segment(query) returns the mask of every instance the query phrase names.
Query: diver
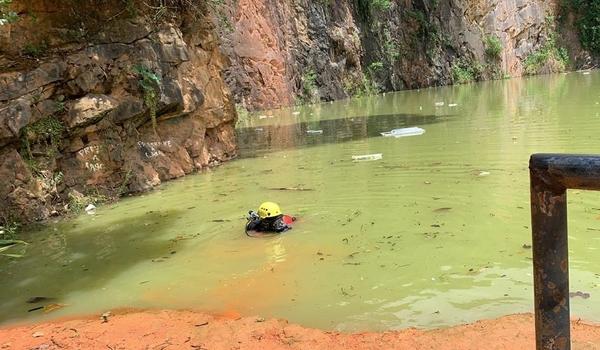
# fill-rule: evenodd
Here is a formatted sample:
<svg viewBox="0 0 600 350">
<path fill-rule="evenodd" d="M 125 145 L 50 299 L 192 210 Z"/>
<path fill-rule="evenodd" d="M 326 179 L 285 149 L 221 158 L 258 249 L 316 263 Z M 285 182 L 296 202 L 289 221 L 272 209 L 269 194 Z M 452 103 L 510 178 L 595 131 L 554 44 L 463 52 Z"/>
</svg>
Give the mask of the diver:
<svg viewBox="0 0 600 350">
<path fill-rule="evenodd" d="M 249 211 L 245 230 L 246 234 L 250 236 L 249 231 L 252 231 L 264 233 L 281 233 L 290 230 L 292 222 L 296 221 L 296 218 L 291 216 L 282 214 L 280 207 L 276 203 L 270 202 L 264 202 L 259 207 L 258 212 L 253 211 Z"/>
</svg>

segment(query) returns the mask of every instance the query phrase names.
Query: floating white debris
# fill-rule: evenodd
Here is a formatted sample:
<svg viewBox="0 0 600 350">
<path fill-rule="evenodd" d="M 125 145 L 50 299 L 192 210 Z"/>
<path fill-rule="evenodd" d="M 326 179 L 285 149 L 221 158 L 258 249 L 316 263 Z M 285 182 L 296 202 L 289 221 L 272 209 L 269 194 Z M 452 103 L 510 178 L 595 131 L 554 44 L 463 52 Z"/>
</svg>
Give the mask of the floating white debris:
<svg viewBox="0 0 600 350">
<path fill-rule="evenodd" d="M 436 102 L 435 105 L 436 107 L 440 107 L 445 105 L 445 103 L 443 102 Z"/>
<path fill-rule="evenodd" d="M 484 176 L 488 176 L 492 173 L 486 171 L 482 171 L 477 175 L 482 177 Z"/>
<path fill-rule="evenodd" d="M 408 127 L 410 128 L 406 128 L 394 129 L 388 132 L 382 132 L 381 135 L 385 137 L 393 137 L 398 138 L 402 137 L 415 136 L 421 135 L 425 133 L 425 130 L 421 128 L 417 127 Z"/>
<path fill-rule="evenodd" d="M 455 107 L 459 105 L 455 103 L 454 103 L 452 104 L 448 104 L 448 107 Z"/>
<path fill-rule="evenodd" d="M 296 111 L 291 114 L 295 116 L 300 115 L 300 112 L 299 111 Z"/>
<path fill-rule="evenodd" d="M 376 154 L 374 154 L 362 155 L 352 156 L 352 160 L 355 161 L 370 161 L 381 160 L 383 157 L 384 156 L 380 153 Z"/>
<path fill-rule="evenodd" d="M 423 107 L 421 106 L 419 106 L 419 110 L 422 111 L 423 109 Z"/>
<path fill-rule="evenodd" d="M 258 118 L 260 119 L 264 119 L 269 118 L 265 115 L 259 115 Z"/>
<path fill-rule="evenodd" d="M 307 130 L 306 133 L 309 134 L 323 134 L 323 130 Z"/>
<path fill-rule="evenodd" d="M 262 128 L 255 128 L 255 131 L 260 132 L 264 131 L 264 129 Z"/>
<path fill-rule="evenodd" d="M 583 75 L 588 75 L 592 73 L 588 71 L 587 71 L 582 72 Z"/>
<path fill-rule="evenodd" d="M 96 206 L 92 205 L 94 204 L 89 204 L 85 209 L 86 213 L 90 215 L 95 214 Z"/>
</svg>

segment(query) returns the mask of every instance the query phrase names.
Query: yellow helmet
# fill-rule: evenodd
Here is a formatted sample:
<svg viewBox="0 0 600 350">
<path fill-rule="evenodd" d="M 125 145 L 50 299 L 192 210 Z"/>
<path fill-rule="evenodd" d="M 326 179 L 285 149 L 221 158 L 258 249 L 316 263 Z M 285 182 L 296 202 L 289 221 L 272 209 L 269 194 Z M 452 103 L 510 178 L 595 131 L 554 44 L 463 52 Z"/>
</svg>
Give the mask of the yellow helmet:
<svg viewBox="0 0 600 350">
<path fill-rule="evenodd" d="M 260 205 L 258 212 L 259 217 L 262 219 L 275 217 L 281 215 L 281 210 L 278 204 L 271 202 L 265 202 Z"/>
</svg>

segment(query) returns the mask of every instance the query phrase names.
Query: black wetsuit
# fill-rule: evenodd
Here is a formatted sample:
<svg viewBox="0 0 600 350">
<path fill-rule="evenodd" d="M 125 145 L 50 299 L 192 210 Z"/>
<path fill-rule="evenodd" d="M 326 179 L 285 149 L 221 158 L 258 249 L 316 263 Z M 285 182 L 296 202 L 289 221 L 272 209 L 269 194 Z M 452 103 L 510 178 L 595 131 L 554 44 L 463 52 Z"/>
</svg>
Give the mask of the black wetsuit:
<svg viewBox="0 0 600 350">
<path fill-rule="evenodd" d="M 279 233 L 284 232 L 292 228 L 291 226 L 285 223 L 283 219 L 283 214 L 275 217 L 261 219 L 257 217 L 251 217 L 246 225 L 246 231 L 269 232 Z"/>
</svg>

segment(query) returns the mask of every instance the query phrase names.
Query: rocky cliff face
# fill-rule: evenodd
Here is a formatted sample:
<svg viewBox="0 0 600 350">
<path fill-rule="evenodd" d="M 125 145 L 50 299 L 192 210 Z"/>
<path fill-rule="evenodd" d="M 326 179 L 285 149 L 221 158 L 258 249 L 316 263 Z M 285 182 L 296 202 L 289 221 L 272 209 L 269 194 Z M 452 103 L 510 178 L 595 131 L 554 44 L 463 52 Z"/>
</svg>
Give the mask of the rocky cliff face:
<svg viewBox="0 0 600 350">
<path fill-rule="evenodd" d="M 221 53 L 212 23 L 197 11 L 164 9 L 130 8 L 136 2 L 106 1 L 99 6 L 97 1 L 55 2 L 38 0 L 14 2 L 14 7 L 20 18 L 15 24 L 0 26 L 0 187 L 0 219 L 38 220 L 69 209 L 77 209 L 103 196 L 144 191 L 165 181 L 211 166 L 235 156 L 235 112 L 228 89 L 220 75 L 228 60 Z"/>
<path fill-rule="evenodd" d="M 225 77 L 234 94 L 236 101 L 249 109 L 259 109 L 291 104 L 299 100 L 334 100 L 362 93 L 374 87 L 387 91 L 449 84 L 466 79 L 476 80 L 519 76 L 524 73 L 524 62 L 528 56 L 542 49 L 554 35 L 558 8 L 554 1 L 534 0 L 403 0 L 381 1 L 359 0 L 231 0 L 217 10 L 223 50 L 233 62 Z M 489 49 L 489 40 L 497 40 L 499 53 Z M 540 67 L 539 72 L 554 70 L 550 61 L 547 67 Z"/>
</svg>

